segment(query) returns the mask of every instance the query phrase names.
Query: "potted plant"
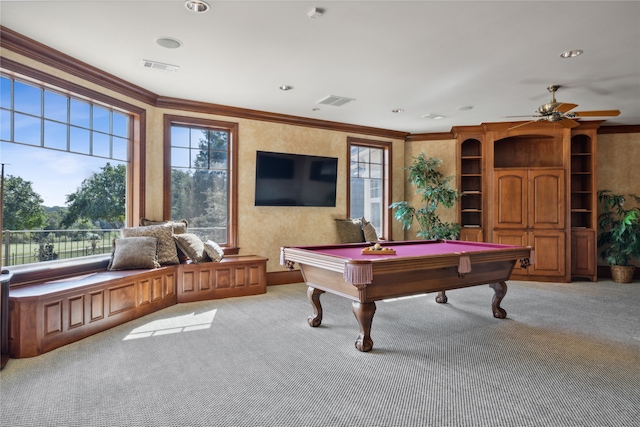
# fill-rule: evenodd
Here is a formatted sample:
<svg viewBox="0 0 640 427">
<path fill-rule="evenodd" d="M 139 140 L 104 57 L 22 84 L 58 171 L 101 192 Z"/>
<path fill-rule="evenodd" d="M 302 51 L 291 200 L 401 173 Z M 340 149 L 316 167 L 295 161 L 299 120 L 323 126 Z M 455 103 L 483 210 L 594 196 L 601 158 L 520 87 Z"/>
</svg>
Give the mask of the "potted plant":
<svg viewBox="0 0 640 427">
<path fill-rule="evenodd" d="M 412 165 L 406 168 L 409 172 L 408 181 L 417 187 L 416 193 L 421 195 L 422 207 L 417 209 L 405 201 L 391 203 L 390 208 L 396 210 L 395 218 L 402 223 L 403 229 L 408 230 L 415 220 L 419 226 L 418 237 L 425 239 L 457 239 L 461 228 L 459 224 L 443 222 L 436 213 L 439 204 L 446 208 L 452 208 L 460 196 L 458 191 L 449 187 L 450 182 L 455 176 L 445 177 L 438 169 L 442 163 L 441 159 L 427 158 L 425 153 L 421 153 L 418 157 L 414 157 Z"/>
<path fill-rule="evenodd" d="M 632 259 L 640 260 L 640 197 L 634 194 L 622 195 L 613 193 L 609 190 L 601 190 L 597 192 L 598 201 L 603 205 L 603 211 L 598 217 L 598 224 L 601 230 L 597 243 L 598 247 L 602 248 L 601 257 L 610 266 L 614 282 L 625 283 L 631 283 L 635 266 L 628 264 Z M 636 200 L 636 206 L 625 209 L 625 202 L 628 197 Z"/>
</svg>

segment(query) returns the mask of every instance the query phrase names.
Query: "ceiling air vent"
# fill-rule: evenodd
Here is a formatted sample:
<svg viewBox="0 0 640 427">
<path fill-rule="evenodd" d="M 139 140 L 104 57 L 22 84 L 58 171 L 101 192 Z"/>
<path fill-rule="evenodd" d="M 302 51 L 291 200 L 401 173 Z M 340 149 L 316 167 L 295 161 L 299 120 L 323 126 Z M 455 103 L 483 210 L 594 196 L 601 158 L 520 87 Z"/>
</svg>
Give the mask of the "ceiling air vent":
<svg viewBox="0 0 640 427">
<path fill-rule="evenodd" d="M 354 101 L 354 99 L 343 97 L 332 95 L 330 95 L 326 97 L 317 102 L 319 104 L 337 106 L 341 106 L 352 101 Z"/>
<path fill-rule="evenodd" d="M 166 64 L 154 61 L 147 60 L 143 60 L 142 65 L 146 68 L 156 69 L 158 70 L 170 72 L 176 72 L 178 71 L 180 67 L 179 66 Z"/>
</svg>

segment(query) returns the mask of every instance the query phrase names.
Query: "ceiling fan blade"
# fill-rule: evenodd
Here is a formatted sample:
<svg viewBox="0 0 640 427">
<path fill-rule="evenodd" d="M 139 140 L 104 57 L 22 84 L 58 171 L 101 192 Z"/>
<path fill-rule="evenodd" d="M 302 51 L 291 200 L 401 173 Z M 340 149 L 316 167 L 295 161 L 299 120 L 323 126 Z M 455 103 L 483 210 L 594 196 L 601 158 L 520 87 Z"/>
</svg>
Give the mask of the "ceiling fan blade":
<svg viewBox="0 0 640 427">
<path fill-rule="evenodd" d="M 562 113 L 565 113 L 569 111 L 578 106 L 577 104 L 567 103 L 562 103 L 554 108 L 554 111 Z"/>
<path fill-rule="evenodd" d="M 535 123 L 536 123 L 540 120 L 534 120 L 532 121 L 521 123 L 515 126 L 511 127 L 508 129 L 509 131 L 514 129 L 529 125 Z"/>
<path fill-rule="evenodd" d="M 563 127 L 568 128 L 574 128 L 580 125 L 579 124 L 577 121 L 569 119 L 564 119 L 559 122 Z"/>
<path fill-rule="evenodd" d="M 572 113 L 575 114 L 577 118 L 578 117 L 587 117 L 608 116 L 617 116 L 621 113 L 620 112 L 619 110 L 595 110 L 593 111 L 588 111 L 576 112 Z"/>
</svg>

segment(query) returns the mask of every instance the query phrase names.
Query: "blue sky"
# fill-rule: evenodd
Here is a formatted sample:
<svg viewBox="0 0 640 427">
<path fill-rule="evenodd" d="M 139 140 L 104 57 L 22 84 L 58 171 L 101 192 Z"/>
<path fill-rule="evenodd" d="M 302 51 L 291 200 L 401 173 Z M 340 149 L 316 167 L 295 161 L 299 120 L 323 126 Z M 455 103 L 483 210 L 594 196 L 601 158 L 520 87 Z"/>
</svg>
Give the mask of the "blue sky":
<svg viewBox="0 0 640 427">
<path fill-rule="evenodd" d="M 81 185 L 82 181 L 90 176 L 108 162 L 117 165 L 117 161 L 24 145 L 2 142 L 0 146 L 0 163 L 4 164 L 5 177 L 9 175 L 18 176 L 32 183 L 32 187 L 43 199 L 43 205 L 48 207 L 57 206 L 65 206 L 66 195 L 72 193 Z"/>
</svg>

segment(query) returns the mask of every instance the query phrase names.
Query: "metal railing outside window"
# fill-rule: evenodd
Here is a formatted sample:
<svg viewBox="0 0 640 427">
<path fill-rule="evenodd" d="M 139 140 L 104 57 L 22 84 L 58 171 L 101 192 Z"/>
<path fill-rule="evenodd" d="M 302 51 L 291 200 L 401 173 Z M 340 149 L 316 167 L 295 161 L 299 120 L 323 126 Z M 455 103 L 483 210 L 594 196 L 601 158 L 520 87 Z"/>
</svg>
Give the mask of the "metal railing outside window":
<svg viewBox="0 0 640 427">
<path fill-rule="evenodd" d="M 68 259 L 111 253 L 113 239 L 120 236 L 120 229 L 108 229 L 70 230 L 39 230 L 3 231 L 2 241 L 3 249 L 3 267 L 20 265 L 50 261 Z"/>
</svg>

